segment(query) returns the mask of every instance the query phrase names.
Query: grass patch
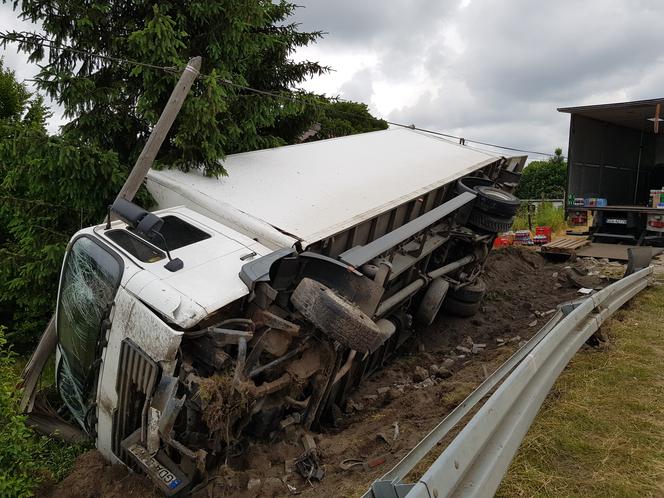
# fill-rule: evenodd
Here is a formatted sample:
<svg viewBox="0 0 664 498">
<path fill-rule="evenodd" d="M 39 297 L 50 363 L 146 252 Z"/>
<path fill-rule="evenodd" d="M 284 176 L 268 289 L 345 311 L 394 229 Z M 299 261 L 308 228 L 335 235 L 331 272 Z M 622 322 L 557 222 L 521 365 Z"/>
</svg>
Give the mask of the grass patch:
<svg viewBox="0 0 664 498">
<path fill-rule="evenodd" d="M 604 327 L 610 338 L 609 345 L 601 351 L 583 351 L 577 354 L 558 380 L 526 437 L 498 492 L 498 497 L 664 497 L 664 377 L 662 366 L 664 359 L 664 287 L 656 287 L 642 292 L 627 309 L 620 310 Z"/>
<path fill-rule="evenodd" d="M 534 232 L 536 226 L 547 226 L 551 227 L 553 232 L 556 233 L 566 228 L 565 215 L 563 207 L 556 207 L 550 202 L 542 202 L 538 207 L 536 212 L 531 214 L 532 228 Z M 522 205 L 514 219 L 513 226 L 513 230 L 529 230 L 527 205 Z"/>
</svg>

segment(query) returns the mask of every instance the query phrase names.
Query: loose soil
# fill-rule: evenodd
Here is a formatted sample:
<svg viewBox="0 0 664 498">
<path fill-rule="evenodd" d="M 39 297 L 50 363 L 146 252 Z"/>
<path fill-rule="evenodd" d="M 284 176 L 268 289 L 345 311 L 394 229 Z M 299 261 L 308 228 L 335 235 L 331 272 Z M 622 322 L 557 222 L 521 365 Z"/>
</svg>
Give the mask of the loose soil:
<svg viewBox="0 0 664 498">
<path fill-rule="evenodd" d="M 527 248 L 506 248 L 491 252 L 484 274 L 488 290 L 479 313 L 470 320 L 440 315 L 429 329 L 420 330 L 403 347 L 400 356 L 365 382 L 339 414 L 336 427 L 327 426 L 314 436 L 320 461 L 326 473 L 322 481 L 306 482 L 294 469 L 294 461 L 304 452 L 300 442 L 302 432 L 295 426 L 288 428 L 275 442 L 251 442 L 242 454 L 231 459 L 193 492 L 195 498 L 228 496 L 265 497 L 289 496 L 296 493 L 304 497 L 325 496 L 358 496 L 364 493 L 373 481 L 391 468 L 430 430 L 547 321 L 549 314 L 559 303 L 580 297 L 579 287 L 601 288 L 609 282 L 594 271 L 588 272 L 587 263 L 551 263 Z M 44 495 L 54 497 L 80 497 L 149 496 L 150 485 L 147 479 L 105 464 L 98 453 L 90 452 L 80 458 L 71 475 Z M 375 467 L 356 466 L 344 471 L 338 465 L 347 458 L 378 462 Z M 457 346 L 477 351 L 470 353 Z"/>
<path fill-rule="evenodd" d="M 99 452 L 93 450 L 85 453 L 78 457 L 71 473 L 63 480 L 55 486 L 43 488 L 37 492 L 37 496 L 47 496 L 54 498 L 124 498 L 136 497 L 157 498 L 161 496 L 151 483 L 145 476 L 131 473 L 122 465 L 110 465 Z"/>
</svg>

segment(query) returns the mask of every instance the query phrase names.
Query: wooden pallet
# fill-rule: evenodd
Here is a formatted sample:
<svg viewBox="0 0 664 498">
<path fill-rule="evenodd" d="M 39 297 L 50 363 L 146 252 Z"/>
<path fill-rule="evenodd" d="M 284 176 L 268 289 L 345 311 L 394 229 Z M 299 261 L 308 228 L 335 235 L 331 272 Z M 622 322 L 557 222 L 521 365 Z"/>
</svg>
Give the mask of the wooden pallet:
<svg viewBox="0 0 664 498">
<path fill-rule="evenodd" d="M 590 244 L 590 240 L 584 237 L 563 237 L 541 246 L 541 253 L 558 254 L 565 254 L 571 256 L 575 255 L 577 250 Z"/>
</svg>

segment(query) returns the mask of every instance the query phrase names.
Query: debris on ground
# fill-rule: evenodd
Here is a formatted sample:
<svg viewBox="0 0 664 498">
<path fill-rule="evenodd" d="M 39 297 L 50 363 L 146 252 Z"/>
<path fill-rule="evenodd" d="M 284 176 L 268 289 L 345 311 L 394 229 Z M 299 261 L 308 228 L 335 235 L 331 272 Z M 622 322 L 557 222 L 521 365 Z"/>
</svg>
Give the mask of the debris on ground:
<svg viewBox="0 0 664 498">
<path fill-rule="evenodd" d="M 429 378 L 429 373 L 427 370 L 420 366 L 416 366 L 412 377 L 414 382 L 421 382 L 428 378 Z"/>
<path fill-rule="evenodd" d="M 373 458 L 366 461 L 356 458 L 350 458 L 346 459 L 339 464 L 339 469 L 346 471 L 356 468 L 360 468 L 366 471 L 370 470 L 379 466 L 386 462 L 386 458 L 382 455 L 381 457 Z"/>
<path fill-rule="evenodd" d="M 247 490 L 251 491 L 252 490 L 260 487 L 261 485 L 261 479 L 257 478 L 250 478 L 247 485 Z"/>
<path fill-rule="evenodd" d="M 321 481 L 325 475 L 325 470 L 320 461 L 320 457 L 314 436 L 308 433 L 305 433 L 301 435 L 300 441 L 304 451 L 300 457 L 295 462 L 295 468 L 296 470 L 304 480 L 310 484 L 314 481 Z"/>
<path fill-rule="evenodd" d="M 473 344 L 472 349 L 473 350 L 471 350 L 473 354 L 477 354 L 481 352 L 486 348 L 486 344 L 484 343 L 479 343 L 477 344 Z"/>
</svg>

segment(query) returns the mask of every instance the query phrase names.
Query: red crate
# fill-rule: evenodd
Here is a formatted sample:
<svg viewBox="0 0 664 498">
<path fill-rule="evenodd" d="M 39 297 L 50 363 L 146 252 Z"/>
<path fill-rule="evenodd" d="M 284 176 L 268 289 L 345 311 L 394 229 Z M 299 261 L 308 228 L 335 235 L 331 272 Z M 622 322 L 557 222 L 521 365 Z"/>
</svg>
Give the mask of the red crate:
<svg viewBox="0 0 664 498">
<path fill-rule="evenodd" d="M 546 236 L 547 240 L 547 242 L 550 242 L 552 237 L 552 231 L 551 227 L 547 226 L 537 226 L 536 228 L 535 235 L 542 235 Z"/>
<path fill-rule="evenodd" d="M 510 238 L 505 236 L 499 236 L 494 240 L 493 247 L 495 248 L 506 247 L 511 246 L 512 242 Z"/>
</svg>

